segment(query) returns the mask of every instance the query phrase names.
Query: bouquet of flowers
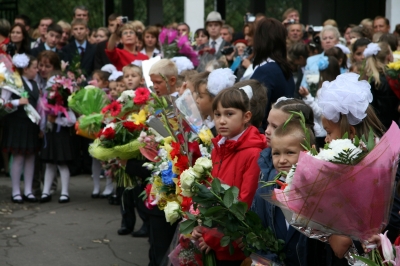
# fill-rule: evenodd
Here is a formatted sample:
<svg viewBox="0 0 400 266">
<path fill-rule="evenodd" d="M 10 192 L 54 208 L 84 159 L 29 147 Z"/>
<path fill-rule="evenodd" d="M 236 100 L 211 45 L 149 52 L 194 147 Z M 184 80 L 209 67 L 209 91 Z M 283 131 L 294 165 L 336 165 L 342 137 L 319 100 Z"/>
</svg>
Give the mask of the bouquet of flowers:
<svg viewBox="0 0 400 266">
<path fill-rule="evenodd" d="M 367 141 L 364 135 L 360 140 L 357 136 L 352 140 L 348 139 L 347 133 L 342 139 L 333 141 L 318 153 L 309 144 L 309 134 L 306 133 L 306 143 L 305 147 L 309 152 L 300 153 L 298 163 L 287 174 L 280 189 L 274 189 L 273 195 L 265 195 L 265 199 L 282 208 L 289 223 L 301 232 L 310 237 L 315 237 L 325 240 L 331 234 L 344 234 L 356 239 L 365 240 L 374 234 L 378 234 L 387 225 L 389 216 L 395 175 L 397 168 L 400 151 L 400 143 L 396 140 L 400 130 L 394 122 L 391 127 L 378 142 L 370 131 Z M 300 114 L 295 115 L 301 115 L 304 129 L 305 127 L 304 117 Z"/>
<path fill-rule="evenodd" d="M 195 266 L 203 266 L 202 256 L 202 252 L 199 249 L 194 241 L 182 235 L 179 239 L 179 244 L 169 256 L 170 259 L 173 266 L 188 266 L 186 265 Z"/>
<path fill-rule="evenodd" d="M 108 98 L 105 92 L 102 90 L 93 86 L 86 86 L 85 88 L 74 93 L 68 98 L 68 106 L 74 111 L 82 115 L 76 123 L 77 135 L 83 135 L 88 138 L 95 139 L 97 135 L 101 128 L 101 126 L 104 116 L 101 111 L 109 102 Z"/>
<path fill-rule="evenodd" d="M 44 96 L 44 109 L 47 114 L 55 116 L 61 116 L 63 113 L 67 119 L 69 117 L 67 110 L 68 106 L 68 100 L 69 96 L 73 94 L 76 90 L 76 84 L 72 79 L 57 75 L 50 78 L 49 82 L 48 82 L 51 86 L 47 88 L 47 92 Z"/>
<path fill-rule="evenodd" d="M 387 70 L 386 72 L 389 85 L 392 90 L 400 100 L 400 61 L 396 61 L 396 62 L 389 63 L 387 66 Z"/>
<path fill-rule="evenodd" d="M 173 29 L 163 28 L 159 36 L 159 40 L 161 45 L 162 53 L 164 58 L 172 58 L 176 56 L 185 56 L 190 59 L 194 66 L 198 66 L 198 60 L 197 53 L 193 49 L 191 45 L 187 35 L 183 35 L 179 36 L 177 30 Z"/>
<path fill-rule="evenodd" d="M 83 84 L 86 80 L 85 74 L 80 65 L 81 55 L 77 52 L 72 59 L 72 62 L 66 62 L 62 61 L 61 64 L 61 68 L 64 73 L 66 73 L 67 77 L 75 82 L 78 86 L 83 85 Z"/>
<path fill-rule="evenodd" d="M 28 93 L 24 89 L 23 85 L 22 80 L 18 72 L 13 72 L 13 65 L 10 59 L 5 55 L 0 55 L 0 88 L 7 90 L 23 98 L 28 98 Z M 24 106 L 24 109 L 27 115 L 33 123 L 39 124 L 40 119 L 40 115 L 32 105 L 29 104 Z M 3 116 L 7 114 L 11 113 L 17 110 L 11 103 L 7 103 L 2 99 L 0 99 L 0 106 L 1 110 L 0 116 Z M 26 57 L 26 55 L 17 55 L 14 57 Z"/>
</svg>

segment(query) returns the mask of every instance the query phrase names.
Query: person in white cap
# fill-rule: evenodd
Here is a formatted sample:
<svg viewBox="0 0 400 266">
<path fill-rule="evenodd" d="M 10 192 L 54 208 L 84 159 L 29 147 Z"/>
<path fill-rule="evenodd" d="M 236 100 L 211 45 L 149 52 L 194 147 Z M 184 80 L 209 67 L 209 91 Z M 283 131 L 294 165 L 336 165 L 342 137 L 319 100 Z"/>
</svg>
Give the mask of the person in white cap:
<svg viewBox="0 0 400 266">
<path fill-rule="evenodd" d="M 217 59 L 222 56 L 221 51 L 224 47 L 229 46 L 230 44 L 223 40 L 223 39 L 220 34 L 221 29 L 224 22 L 223 21 L 219 12 L 215 11 L 213 11 L 208 14 L 206 21 L 206 28 L 209 34 L 210 34 L 209 43 L 209 47 L 214 48 L 216 52 L 216 57 Z"/>
</svg>

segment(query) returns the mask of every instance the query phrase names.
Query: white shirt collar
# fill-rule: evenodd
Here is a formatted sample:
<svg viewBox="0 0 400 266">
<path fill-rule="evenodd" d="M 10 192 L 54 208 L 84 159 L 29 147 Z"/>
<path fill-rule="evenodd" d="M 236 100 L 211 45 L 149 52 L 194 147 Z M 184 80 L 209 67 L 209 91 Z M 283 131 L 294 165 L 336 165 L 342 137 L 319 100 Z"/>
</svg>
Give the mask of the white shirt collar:
<svg viewBox="0 0 400 266">
<path fill-rule="evenodd" d="M 51 48 L 46 44 L 48 43 L 44 43 L 45 49 L 48 50 L 55 52 L 56 52 L 56 47 Z"/>
<path fill-rule="evenodd" d="M 268 58 L 254 68 L 254 72 L 258 67 L 260 67 L 268 63 L 274 62 L 276 61 L 272 59 L 268 57 Z"/>
<path fill-rule="evenodd" d="M 244 130 L 239 134 L 229 139 L 230 140 L 235 141 L 237 141 L 243 134 L 246 130 L 247 128 Z M 220 140 L 219 142 L 218 140 L 218 146 L 220 146 L 224 144 L 225 144 L 226 140 L 229 140 L 226 137 L 222 137 Z"/>
<path fill-rule="evenodd" d="M 29 79 L 24 76 L 22 76 L 22 77 L 27 85 L 30 89 L 32 91 L 33 90 L 33 86 L 29 80 L 27 80 Z"/>
<path fill-rule="evenodd" d="M 223 40 L 221 36 L 219 37 L 215 40 L 214 40 L 210 38 L 209 42 L 209 46 L 212 47 L 212 42 L 214 41 L 216 42 L 215 47 L 216 51 L 218 51 L 221 44 L 222 44 Z"/>
</svg>

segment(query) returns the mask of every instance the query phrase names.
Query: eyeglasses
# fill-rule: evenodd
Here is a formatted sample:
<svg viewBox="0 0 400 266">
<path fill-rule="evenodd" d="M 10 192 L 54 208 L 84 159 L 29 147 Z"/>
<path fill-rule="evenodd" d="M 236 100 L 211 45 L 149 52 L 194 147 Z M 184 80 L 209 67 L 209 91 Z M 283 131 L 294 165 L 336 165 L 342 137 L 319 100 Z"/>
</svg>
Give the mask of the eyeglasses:
<svg viewBox="0 0 400 266">
<path fill-rule="evenodd" d="M 123 30 L 122 35 L 135 35 L 135 31 L 131 30 L 129 31 L 124 31 Z"/>
</svg>

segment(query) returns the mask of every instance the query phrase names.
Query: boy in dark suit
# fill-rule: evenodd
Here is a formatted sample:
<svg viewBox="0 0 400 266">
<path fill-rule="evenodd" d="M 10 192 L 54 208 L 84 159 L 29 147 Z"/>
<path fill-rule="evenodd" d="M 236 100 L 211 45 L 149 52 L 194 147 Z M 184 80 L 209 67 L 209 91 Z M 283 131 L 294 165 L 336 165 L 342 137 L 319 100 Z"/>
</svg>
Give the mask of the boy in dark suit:
<svg viewBox="0 0 400 266">
<path fill-rule="evenodd" d="M 58 24 L 52 23 L 47 28 L 47 32 L 45 35 L 45 42 L 39 43 L 38 47 L 34 48 L 31 50 L 31 54 L 35 57 L 36 57 L 43 51 L 50 50 L 56 52 L 59 56 L 61 60 L 65 60 L 64 55 L 61 50 L 57 49 L 56 47 L 60 39 L 63 32 L 62 28 Z"/>
<path fill-rule="evenodd" d="M 77 55 L 80 55 L 80 63 L 81 63 L 80 67 L 84 72 L 84 74 L 87 78 L 90 77 L 93 71 L 94 62 L 94 58 L 96 47 L 88 42 L 87 41 L 87 35 L 88 33 L 87 28 L 87 24 L 86 20 L 80 19 L 74 19 L 71 24 L 72 32 L 73 37 L 74 35 L 74 40 L 64 47 L 62 51 L 65 53 L 67 62 L 72 63 L 73 58 Z"/>
</svg>

